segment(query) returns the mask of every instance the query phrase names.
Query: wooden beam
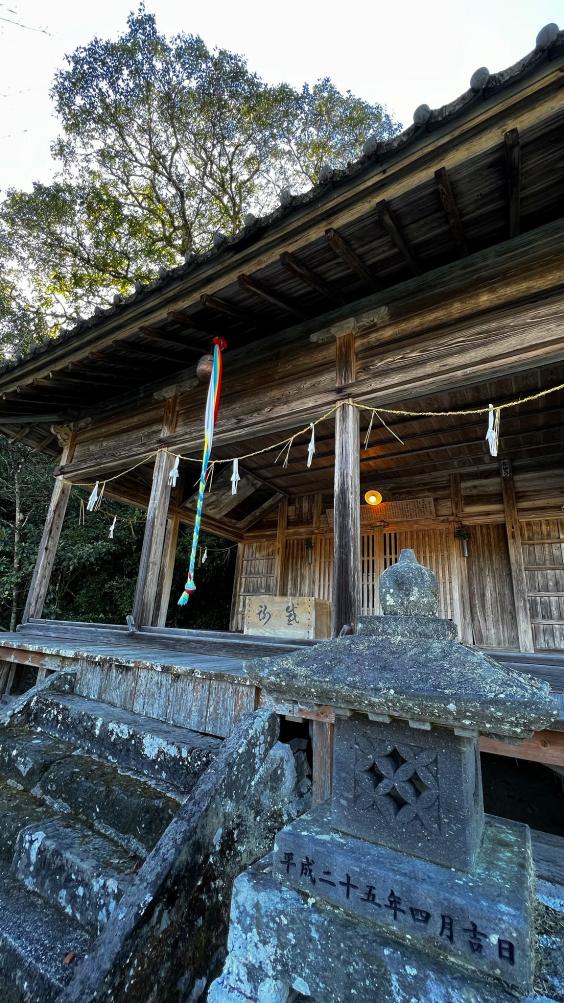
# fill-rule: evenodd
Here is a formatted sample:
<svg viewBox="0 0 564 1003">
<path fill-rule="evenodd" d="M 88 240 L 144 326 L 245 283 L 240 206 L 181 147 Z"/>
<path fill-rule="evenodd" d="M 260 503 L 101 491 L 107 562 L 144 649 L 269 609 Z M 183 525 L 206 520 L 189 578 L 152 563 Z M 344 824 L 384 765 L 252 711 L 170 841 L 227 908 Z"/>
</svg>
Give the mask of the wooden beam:
<svg viewBox="0 0 564 1003">
<path fill-rule="evenodd" d="M 162 627 L 166 626 L 167 615 L 174 571 L 180 522 L 178 516 L 172 515 L 167 520 L 162 559 L 157 584 L 153 618 L 155 626 Z"/>
<path fill-rule="evenodd" d="M 284 497 L 279 503 L 278 512 L 278 521 L 275 550 L 275 557 L 273 583 L 273 591 L 275 595 L 280 595 L 284 586 L 286 537 L 288 517 L 288 498 Z"/>
<path fill-rule="evenodd" d="M 416 258 L 410 248 L 402 228 L 394 213 L 389 205 L 386 201 L 382 201 L 379 205 L 379 218 L 384 228 L 411 269 L 415 276 L 422 274 L 422 269 Z"/>
<path fill-rule="evenodd" d="M 49 586 L 61 532 L 71 491 L 71 485 L 61 476 L 56 477 L 40 543 L 38 555 L 31 581 L 22 619 L 22 623 L 31 618 L 39 618 L 42 614 Z M 63 447 L 61 458 L 61 465 L 71 461 L 74 452 L 75 442 L 74 433 L 70 432 L 67 440 Z"/>
<path fill-rule="evenodd" d="M 339 304 L 345 304 L 345 299 L 338 290 L 302 261 L 296 255 L 289 252 L 283 252 L 280 256 L 280 261 L 283 267 L 293 275 L 297 276 L 304 284 L 318 292 L 323 296 L 328 299 Z"/>
<path fill-rule="evenodd" d="M 208 337 L 213 334 L 208 325 L 195 320 L 186 310 L 170 310 L 167 314 L 166 319 L 174 322 L 182 326 L 190 332 Z"/>
<path fill-rule="evenodd" d="M 152 625 L 159 612 L 157 608 L 158 585 L 163 557 L 171 488 L 168 478 L 174 462 L 174 457 L 164 449 L 159 449 L 155 460 L 151 493 L 147 510 L 144 538 L 132 613 L 136 628 Z M 163 436 L 175 430 L 178 412 L 178 402 L 176 397 L 165 401 L 162 431 Z"/>
<path fill-rule="evenodd" d="M 294 315 L 304 319 L 307 315 L 301 308 L 282 294 L 274 290 L 263 282 L 252 276 L 243 273 L 238 276 L 238 281 L 241 287 L 246 290 L 252 292 L 261 298 Z"/>
<path fill-rule="evenodd" d="M 435 179 L 443 208 L 445 212 L 453 239 L 460 255 L 468 255 L 468 246 L 461 218 L 448 171 L 445 167 L 440 167 L 435 173 Z"/>
<path fill-rule="evenodd" d="M 523 557 L 520 525 L 518 517 L 513 477 L 511 465 L 509 460 L 504 460 L 500 466 L 501 483 L 512 581 L 520 651 L 534 651 L 534 646 L 528 600 L 528 591 Z"/>
<path fill-rule="evenodd" d="M 508 204 L 509 232 L 510 239 L 517 236 L 520 232 L 521 169 L 521 149 L 518 129 L 514 128 L 504 134 L 504 142 Z"/>
<path fill-rule="evenodd" d="M 504 741 L 499 741 L 487 736 L 480 736 L 480 751 L 484 752 L 555 766 L 564 767 L 564 732 L 547 730 L 535 733 L 532 737 L 520 743 L 509 744 Z"/>
<path fill-rule="evenodd" d="M 335 228 L 328 228 L 325 232 L 325 237 L 333 251 L 353 273 L 371 288 L 376 291 L 380 290 L 382 286 L 349 243 Z"/>
<path fill-rule="evenodd" d="M 71 420 L 73 415 L 67 411 L 59 411 L 28 413 L 23 413 L 18 414 L 11 411 L 5 413 L 0 412 L 0 422 L 4 422 L 10 426 L 19 425 L 31 426 L 34 425 L 64 424 Z"/>
<path fill-rule="evenodd" d="M 282 501 L 285 496 L 282 492 L 277 492 L 273 496 L 264 502 L 244 519 L 238 523 L 239 530 L 245 532 L 257 523 L 270 511 Z"/>
<path fill-rule="evenodd" d="M 220 313 L 236 320 L 247 326 L 257 327 L 260 322 L 251 314 L 238 306 L 227 301 L 216 295 L 208 294 L 202 294 L 199 301 L 205 306 L 213 309 Z"/>
<path fill-rule="evenodd" d="M 155 356 L 159 361 L 169 362 L 180 366 L 184 360 L 181 354 L 174 354 L 164 351 L 157 345 L 153 346 L 149 345 L 141 345 L 137 343 L 121 343 L 120 348 L 129 354 L 145 357 L 148 365 L 154 364 Z"/>
<path fill-rule="evenodd" d="M 147 337 L 169 345 L 179 347 L 186 351 L 201 355 L 202 350 L 200 346 L 190 345 L 186 340 L 185 336 L 178 334 L 164 331 L 160 328 L 150 325 L 141 325 L 139 328 L 139 333 Z"/>
<path fill-rule="evenodd" d="M 360 415 L 358 409 L 348 403 L 342 403 L 335 414 L 334 526 L 334 553 L 332 627 L 333 636 L 338 636 L 343 626 L 348 624 L 355 630 L 358 622 L 360 599 L 360 474 L 359 455 L 360 451 L 359 430 Z M 336 338 L 336 389 L 341 389 L 354 381 L 356 369 L 355 333 Z"/>
</svg>

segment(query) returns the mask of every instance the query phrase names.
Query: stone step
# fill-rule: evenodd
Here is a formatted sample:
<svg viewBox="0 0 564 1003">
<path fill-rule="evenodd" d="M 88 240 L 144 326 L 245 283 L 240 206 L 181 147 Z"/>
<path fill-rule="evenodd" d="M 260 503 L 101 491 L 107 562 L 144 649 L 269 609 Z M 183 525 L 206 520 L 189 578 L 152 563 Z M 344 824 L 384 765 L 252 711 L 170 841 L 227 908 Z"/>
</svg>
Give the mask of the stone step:
<svg viewBox="0 0 564 1003">
<path fill-rule="evenodd" d="M 116 841 L 132 852 L 144 857 L 153 847 L 178 810 L 182 800 L 161 792 L 147 782 L 121 772 L 114 766 L 80 754 L 76 754 L 52 765 L 33 790 L 34 794 L 61 813 L 68 813 L 80 819 Z"/>
<path fill-rule="evenodd" d="M 88 950 L 92 935 L 38 896 L 26 890 L 12 879 L 0 875 L 0 998 L 3 1003 L 52 1003 L 70 980 L 75 966 Z"/>
<path fill-rule="evenodd" d="M 176 787 L 185 794 L 190 791 L 201 774 L 215 757 L 221 745 L 221 739 L 201 734 L 77 695 L 46 692 L 32 701 L 31 720 L 35 727 L 54 737 L 63 737 L 83 750 L 133 772 Z"/>
<path fill-rule="evenodd" d="M 16 841 L 11 873 L 27 888 L 61 909 L 71 918 L 98 934 L 112 916 L 125 891 L 130 884 L 140 861 L 114 842 L 93 832 L 78 822 L 62 818 L 55 818 L 40 825 L 31 825 L 21 830 Z"/>
<path fill-rule="evenodd" d="M 51 765 L 60 760 L 71 755 L 74 751 L 71 745 L 47 734 L 33 733 L 28 726 L 0 729 L 0 775 L 14 782 L 28 790 L 32 789 Z"/>
<path fill-rule="evenodd" d="M 29 792 L 20 790 L 5 782 L 0 781 L 0 860 L 5 864 L 4 871 L 11 866 L 19 835 L 21 831 L 31 826 L 39 828 L 58 817 L 56 811 L 47 804 L 32 796 Z"/>
</svg>

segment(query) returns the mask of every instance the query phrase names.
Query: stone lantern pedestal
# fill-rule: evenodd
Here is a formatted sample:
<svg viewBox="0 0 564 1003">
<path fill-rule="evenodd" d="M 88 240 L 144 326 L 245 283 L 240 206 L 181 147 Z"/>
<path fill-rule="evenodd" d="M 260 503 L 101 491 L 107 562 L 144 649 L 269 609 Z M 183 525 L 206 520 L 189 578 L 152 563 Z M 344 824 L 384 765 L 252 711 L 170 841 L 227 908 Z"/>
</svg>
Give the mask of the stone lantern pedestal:
<svg viewBox="0 0 564 1003">
<path fill-rule="evenodd" d="M 486 656 L 457 642 L 453 624 L 438 618 L 435 576 L 417 564 L 412 551 L 403 551 L 398 565 L 385 571 L 380 584 L 383 616 L 364 619 L 359 634 L 320 644 L 299 654 L 257 663 L 252 671 L 262 688 L 283 698 L 332 705 L 338 709 L 334 745 L 334 786 L 330 801 L 315 808 L 277 834 L 273 853 L 237 879 L 233 897 L 228 961 L 223 973 L 210 990 L 208 1003 L 288 1003 L 297 993 L 318 1003 L 498 1003 L 532 996 L 534 972 L 534 871 L 528 826 L 484 815 L 478 742 L 480 732 L 519 740 L 550 723 L 556 713 L 546 686 L 500 666 Z"/>
</svg>

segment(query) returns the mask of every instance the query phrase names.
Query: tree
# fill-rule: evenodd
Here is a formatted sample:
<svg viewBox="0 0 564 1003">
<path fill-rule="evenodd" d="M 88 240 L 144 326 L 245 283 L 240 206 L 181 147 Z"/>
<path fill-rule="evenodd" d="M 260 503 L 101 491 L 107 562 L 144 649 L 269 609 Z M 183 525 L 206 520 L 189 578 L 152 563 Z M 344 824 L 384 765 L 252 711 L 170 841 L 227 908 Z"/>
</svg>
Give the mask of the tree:
<svg viewBox="0 0 564 1003">
<path fill-rule="evenodd" d="M 136 280 L 146 281 L 162 266 L 177 264 L 186 251 L 208 248 L 215 230 L 231 233 L 241 228 L 246 213 L 264 214 L 278 204 L 283 187 L 298 192 L 315 182 L 324 163 L 339 167 L 358 156 L 368 134 L 384 140 L 398 129 L 384 109 L 338 91 L 328 78 L 298 91 L 285 84 L 270 86 L 250 71 L 244 58 L 223 49 L 210 51 L 199 36 L 180 34 L 168 39 L 158 32 L 155 17 L 141 8 L 128 16 L 126 31 L 116 40 L 95 39 L 75 51 L 55 77 L 52 95 L 63 131 L 52 149 L 60 170 L 53 185 L 36 184 L 31 192 L 9 191 L 0 210 L 0 256 L 22 280 L 18 288 L 21 302 L 36 310 L 51 326 L 109 299 L 114 292 L 128 293 Z"/>
</svg>

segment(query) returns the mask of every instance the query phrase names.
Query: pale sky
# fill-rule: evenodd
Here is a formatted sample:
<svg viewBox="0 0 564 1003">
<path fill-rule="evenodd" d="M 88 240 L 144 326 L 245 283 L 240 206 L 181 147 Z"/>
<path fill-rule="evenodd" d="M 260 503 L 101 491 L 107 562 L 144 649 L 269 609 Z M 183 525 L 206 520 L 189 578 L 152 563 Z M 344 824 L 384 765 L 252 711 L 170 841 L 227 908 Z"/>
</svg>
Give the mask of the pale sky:
<svg viewBox="0 0 564 1003">
<path fill-rule="evenodd" d="M 159 29 L 170 35 L 180 30 L 201 35 L 209 46 L 222 46 L 245 55 L 251 68 L 271 83 L 285 80 L 296 86 L 329 75 L 341 90 L 348 89 L 367 100 L 381 102 L 405 125 L 411 124 L 414 108 L 423 102 L 437 108 L 467 89 L 472 71 L 485 64 L 492 72 L 506 68 L 532 49 L 539 29 L 551 20 L 564 27 L 564 0 L 433 0 L 288 0 L 200 0 L 192 4 L 169 0 L 146 0 L 146 10 L 156 13 Z M 137 7 L 137 0 L 8 0 L 0 3 L 0 189 L 10 186 L 28 189 L 34 180 L 48 181 L 52 175 L 49 145 L 58 132 L 48 93 L 53 74 L 75 47 L 88 43 L 93 36 L 116 37 L 124 27 L 128 10 Z M 3 19 L 17 20 L 31 29 L 44 28 L 49 34 L 16 26 Z"/>
</svg>

